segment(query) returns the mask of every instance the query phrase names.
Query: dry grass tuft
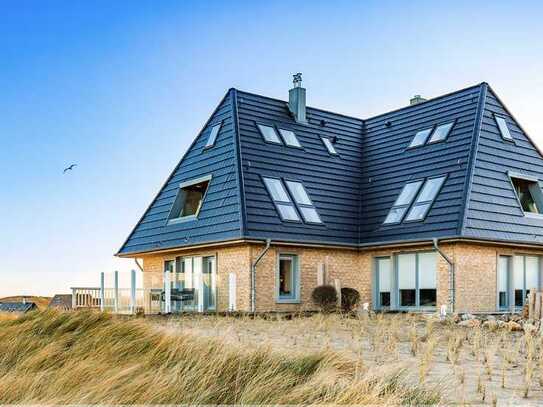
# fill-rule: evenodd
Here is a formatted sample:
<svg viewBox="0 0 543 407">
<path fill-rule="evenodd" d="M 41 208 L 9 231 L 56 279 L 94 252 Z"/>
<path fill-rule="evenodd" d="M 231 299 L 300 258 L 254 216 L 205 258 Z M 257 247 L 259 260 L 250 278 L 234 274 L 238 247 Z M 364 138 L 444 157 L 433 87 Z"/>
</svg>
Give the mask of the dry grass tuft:
<svg viewBox="0 0 543 407">
<path fill-rule="evenodd" d="M 124 320 L 100 313 L 85 312 L 63 313 L 48 311 L 26 315 L 17 320 L 0 321 L 0 403 L 11 404 L 250 404 L 402 404 L 412 405 L 441 403 L 441 396 L 435 389 L 409 383 L 403 369 L 371 371 L 330 351 L 300 354 L 272 352 L 268 347 L 241 347 L 215 340 L 183 334 L 176 335 L 154 329 L 146 320 Z M 388 346 L 393 348 L 398 328 L 382 326 L 381 330 L 390 338 Z M 321 328 L 327 332 L 330 328 L 330 320 L 325 317 L 321 321 Z M 219 321 L 215 329 L 221 329 Z"/>
</svg>

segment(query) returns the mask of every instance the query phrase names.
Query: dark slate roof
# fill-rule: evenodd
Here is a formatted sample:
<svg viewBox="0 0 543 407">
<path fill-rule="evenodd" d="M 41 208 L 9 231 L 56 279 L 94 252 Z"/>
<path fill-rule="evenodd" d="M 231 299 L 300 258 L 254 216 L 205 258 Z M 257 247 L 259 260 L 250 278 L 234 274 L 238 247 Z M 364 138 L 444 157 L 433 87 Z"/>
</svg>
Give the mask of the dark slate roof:
<svg viewBox="0 0 543 407">
<path fill-rule="evenodd" d="M 50 308 L 59 308 L 65 310 L 73 309 L 72 308 L 72 294 L 56 294 L 51 300 L 48 306 Z"/>
<path fill-rule="evenodd" d="M 543 160 L 535 146 L 486 83 L 484 83 L 364 120 L 309 107 L 307 107 L 308 124 L 296 124 L 285 101 L 230 89 L 118 253 L 124 255 L 231 240 L 270 238 L 277 241 L 349 246 L 362 246 L 440 238 L 462 237 L 523 242 L 543 242 L 543 220 L 524 217 L 507 177 L 508 170 L 529 174 L 543 180 Z M 406 182 L 435 175 L 447 175 L 446 181 L 424 222 L 383 226 L 384 219 Z M 281 221 L 262 181 L 262 176 L 273 176 L 302 182 L 322 219 L 324 225 L 294 224 Z M 180 183 L 209 174 L 213 176 L 198 220 L 167 226 L 166 221 Z M 411 149 L 407 148 L 417 131 L 451 121 L 456 122 L 446 141 Z M 265 143 L 256 124 L 272 125 L 294 131 L 303 149 Z M 494 112 L 507 118 L 515 143 L 502 141 L 493 117 Z M 205 150 L 204 146 L 211 127 L 221 120 L 223 124 L 215 147 Z M 335 137 L 338 156 L 329 155 L 320 137 Z"/>
<path fill-rule="evenodd" d="M 25 313 L 32 310 L 37 309 L 37 307 L 35 303 L 31 302 L 12 302 L 8 303 L 0 303 L 0 312 L 6 312 Z"/>
</svg>

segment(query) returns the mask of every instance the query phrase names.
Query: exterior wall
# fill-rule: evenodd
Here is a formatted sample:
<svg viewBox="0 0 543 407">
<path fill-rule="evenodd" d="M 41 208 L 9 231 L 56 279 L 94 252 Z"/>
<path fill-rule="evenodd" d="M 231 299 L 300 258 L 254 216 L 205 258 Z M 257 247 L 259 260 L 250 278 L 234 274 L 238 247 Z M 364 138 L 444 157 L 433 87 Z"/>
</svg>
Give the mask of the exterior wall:
<svg viewBox="0 0 543 407">
<path fill-rule="evenodd" d="M 413 247 L 355 250 L 331 248 L 308 248 L 292 246 L 272 246 L 261 259 L 256 269 L 256 300 L 257 312 L 267 312 L 272 311 L 287 312 L 311 310 L 316 309 L 311 299 L 312 290 L 317 286 L 318 269 L 321 264 L 325 265 L 327 283 L 332 284 L 335 279 L 339 279 L 342 287 L 352 287 L 360 292 L 362 302 L 373 304 L 373 293 L 376 257 L 388 256 L 392 257 L 398 254 L 434 250 L 430 244 Z M 449 243 L 440 245 L 441 250 L 455 262 L 455 270 L 456 312 L 497 312 L 497 260 L 499 255 L 513 255 L 518 254 L 543 256 L 543 250 L 525 249 L 505 246 L 464 243 Z M 173 259 L 177 256 L 216 256 L 217 272 L 217 311 L 226 311 L 228 307 L 228 281 L 230 272 L 237 275 L 237 310 L 250 312 L 250 266 L 264 250 L 264 244 L 245 244 L 236 246 L 210 249 L 188 250 L 165 254 L 150 255 L 143 257 L 144 271 L 143 283 L 146 288 L 162 288 L 162 273 L 164 261 Z M 300 301 L 296 303 L 280 303 L 276 302 L 278 256 L 282 254 L 294 254 L 298 256 L 300 275 Z M 438 254 L 437 259 L 437 310 L 443 304 L 448 304 L 449 270 L 447 262 Z"/>
</svg>

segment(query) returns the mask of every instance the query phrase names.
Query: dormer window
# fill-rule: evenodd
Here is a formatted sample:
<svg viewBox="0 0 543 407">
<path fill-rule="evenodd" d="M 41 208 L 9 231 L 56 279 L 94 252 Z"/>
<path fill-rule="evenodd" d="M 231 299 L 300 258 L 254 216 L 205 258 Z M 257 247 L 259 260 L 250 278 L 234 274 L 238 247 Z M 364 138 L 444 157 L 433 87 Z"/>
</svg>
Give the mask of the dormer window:
<svg viewBox="0 0 543 407">
<path fill-rule="evenodd" d="M 338 154 L 331 140 L 327 137 L 321 137 L 321 139 L 328 152 L 332 155 L 336 155 Z"/>
<path fill-rule="evenodd" d="M 197 219 L 208 188 L 211 176 L 206 176 L 204 177 L 185 182 L 180 184 L 178 192 L 168 218 L 168 223 L 177 223 Z"/>
<path fill-rule="evenodd" d="M 510 141 L 514 141 L 514 140 L 510 132 L 506 121 L 503 117 L 499 116 L 495 116 L 495 119 L 499 129 L 501 136 L 504 140 Z"/>
<path fill-rule="evenodd" d="M 214 146 L 219 132 L 222 124 L 222 121 L 218 124 L 213 126 L 212 128 L 206 144 L 204 148 L 210 148 Z"/>
<path fill-rule="evenodd" d="M 265 141 L 271 143 L 278 144 L 282 144 L 281 140 L 280 140 L 274 127 L 258 124 L 258 128 L 260 131 Z"/>
<path fill-rule="evenodd" d="M 543 206 L 543 194 L 539 185 L 537 178 L 509 172 L 511 182 L 513 186 L 516 197 L 524 214 L 535 214 L 539 215 L 542 214 Z"/>
</svg>

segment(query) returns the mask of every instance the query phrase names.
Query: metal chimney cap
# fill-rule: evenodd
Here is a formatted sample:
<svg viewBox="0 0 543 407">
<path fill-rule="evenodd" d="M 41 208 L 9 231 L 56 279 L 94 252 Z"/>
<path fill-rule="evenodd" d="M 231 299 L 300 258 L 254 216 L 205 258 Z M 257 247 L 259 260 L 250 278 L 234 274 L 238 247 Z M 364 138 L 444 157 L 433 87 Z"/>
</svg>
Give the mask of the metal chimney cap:
<svg viewBox="0 0 543 407">
<path fill-rule="evenodd" d="M 297 73 L 293 75 L 293 81 L 294 87 L 301 87 L 302 77 L 302 73 Z"/>
</svg>

